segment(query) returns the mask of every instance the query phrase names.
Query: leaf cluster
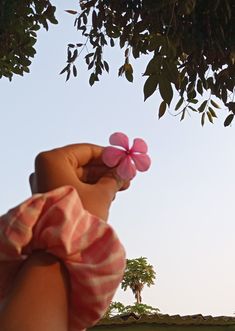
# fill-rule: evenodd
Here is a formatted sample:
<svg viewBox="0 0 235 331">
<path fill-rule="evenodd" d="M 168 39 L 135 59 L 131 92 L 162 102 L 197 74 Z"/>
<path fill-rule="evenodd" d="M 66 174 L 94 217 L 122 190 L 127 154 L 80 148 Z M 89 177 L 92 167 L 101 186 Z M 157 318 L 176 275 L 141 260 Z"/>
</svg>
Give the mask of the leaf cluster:
<svg viewBox="0 0 235 331">
<path fill-rule="evenodd" d="M 139 316 L 142 315 L 150 315 L 154 314 L 159 313 L 160 310 L 151 306 L 144 304 L 140 303 L 136 303 L 133 305 L 129 305 L 125 307 L 124 313 L 127 314 L 133 313 Z"/>
<path fill-rule="evenodd" d="M 139 257 L 141 258 L 131 259 L 127 259 L 126 269 L 124 275 L 123 280 L 121 284 L 121 288 L 125 291 L 128 287 L 134 292 L 132 293 L 136 293 L 136 289 L 137 290 L 141 291 L 146 284 L 149 287 L 154 284 L 154 281 L 156 277 L 156 274 L 154 270 L 152 265 L 148 263 L 146 257 Z"/>
<path fill-rule="evenodd" d="M 109 318 L 122 314 L 124 314 L 125 308 L 124 304 L 123 304 L 120 302 L 112 301 L 109 306 L 109 307 L 106 312 L 104 316 L 102 317 L 105 318 Z"/>
<path fill-rule="evenodd" d="M 86 41 L 82 44 L 86 50 L 88 45 L 92 47 L 93 51 L 84 56 L 89 70 L 93 70 L 89 79 L 91 85 L 98 81 L 104 70 L 108 71 L 109 65 L 104 59 L 104 47 L 113 47 L 117 45 L 124 50 L 124 64 L 120 67 L 118 72 L 120 76 L 124 74 L 128 81 L 133 82 L 133 68 L 131 64 L 131 59 L 136 59 L 147 54 L 151 57 L 144 73 L 146 80 L 144 84 L 144 96 L 145 100 L 158 91 L 162 99 L 159 110 L 159 118 L 165 114 L 167 107 L 171 106 L 174 91 L 178 91 L 179 99 L 175 108 L 177 114 L 181 114 L 181 121 L 187 113 L 192 111 L 200 114 L 203 125 L 206 118 L 213 123 L 219 108 L 213 104 L 212 96 L 220 99 L 224 106 L 229 111 L 229 115 L 226 119 L 225 125 L 229 125 L 234 117 L 235 59 L 235 0 L 160 0 L 156 1 L 148 0 L 80 0 L 80 12 L 68 10 L 70 14 L 77 15 L 74 24 Z M 68 53 L 68 64 L 65 70 L 68 79 L 72 69 L 71 60 L 73 64 L 78 55 Z M 199 97 L 205 93 L 210 95 L 205 104 L 197 105 Z"/>
<path fill-rule="evenodd" d="M 140 303 L 136 303 L 133 305 L 128 305 L 126 306 L 124 305 L 120 302 L 111 302 L 111 303 L 103 318 L 111 318 L 120 315 L 128 315 L 132 313 L 133 313 L 138 316 L 145 315 L 151 315 L 159 313 L 160 311 L 159 309 L 145 304 Z"/>
<path fill-rule="evenodd" d="M 51 5 L 50 1 L 46 0 L 0 0 L 0 46 L 1 44 L 0 53 L 0 78 L 5 77 L 11 80 L 14 73 L 22 76 L 25 72 L 29 72 L 29 67 L 31 63 L 31 58 L 33 58 L 36 53 L 34 46 L 37 39 L 37 32 L 41 26 L 48 30 L 48 22 L 55 24 L 58 23 L 55 17 L 55 7 Z"/>
</svg>

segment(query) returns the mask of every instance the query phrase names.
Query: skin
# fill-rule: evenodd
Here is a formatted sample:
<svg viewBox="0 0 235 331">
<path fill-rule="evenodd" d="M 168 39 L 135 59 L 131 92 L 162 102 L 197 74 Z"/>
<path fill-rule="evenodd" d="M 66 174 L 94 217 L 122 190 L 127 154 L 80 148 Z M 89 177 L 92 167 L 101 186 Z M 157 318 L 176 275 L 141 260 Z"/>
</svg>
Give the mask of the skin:
<svg viewBox="0 0 235 331">
<path fill-rule="evenodd" d="M 16 276 L 13 286 L 5 303 L 0 312 L 0 319 L 1 331 L 68 331 L 68 310 L 69 280 L 67 276 L 67 272 L 62 262 L 52 255 L 41 251 L 37 251 L 28 258 Z M 125 182 L 117 177 L 114 169 L 107 168 L 103 163 L 101 158 L 103 147 L 90 144 L 75 144 L 40 153 L 35 160 L 35 171 L 30 177 L 30 184 L 32 193 L 44 193 L 64 185 L 71 185 L 77 190 L 83 205 L 86 210 L 107 222 L 110 206 L 118 191 L 124 190 L 129 187 L 129 182 Z"/>
</svg>

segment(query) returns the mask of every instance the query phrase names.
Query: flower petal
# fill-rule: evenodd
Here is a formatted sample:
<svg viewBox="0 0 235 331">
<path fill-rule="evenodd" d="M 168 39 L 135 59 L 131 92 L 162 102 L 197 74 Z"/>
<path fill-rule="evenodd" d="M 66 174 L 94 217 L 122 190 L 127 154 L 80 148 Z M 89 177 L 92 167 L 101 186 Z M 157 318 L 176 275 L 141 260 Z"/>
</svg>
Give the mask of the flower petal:
<svg viewBox="0 0 235 331">
<path fill-rule="evenodd" d="M 106 165 L 109 167 L 113 167 L 117 166 L 122 159 L 123 158 L 126 156 L 125 151 L 119 149 L 114 147 L 105 147 L 103 151 L 102 158 L 103 161 L 105 165 Z"/>
<path fill-rule="evenodd" d="M 120 163 L 118 167 L 117 168 L 117 174 L 124 180 L 130 180 L 135 177 L 136 173 L 136 169 L 133 163 L 132 164 L 131 158 L 130 156 L 126 156 Z"/>
<path fill-rule="evenodd" d="M 133 162 L 134 160 L 135 165 L 137 170 L 143 172 L 148 170 L 151 164 L 151 160 L 149 156 L 146 154 L 133 154 L 131 155 Z"/>
<path fill-rule="evenodd" d="M 145 153 L 147 153 L 148 149 L 148 147 L 144 140 L 140 138 L 135 138 L 137 139 L 134 139 L 133 145 L 131 149 L 132 152 Z"/>
<path fill-rule="evenodd" d="M 110 136 L 109 141 L 111 145 L 121 146 L 122 147 L 127 150 L 129 150 L 129 141 L 128 137 L 124 134 L 120 132 L 115 132 L 117 133 L 114 133 Z"/>
</svg>

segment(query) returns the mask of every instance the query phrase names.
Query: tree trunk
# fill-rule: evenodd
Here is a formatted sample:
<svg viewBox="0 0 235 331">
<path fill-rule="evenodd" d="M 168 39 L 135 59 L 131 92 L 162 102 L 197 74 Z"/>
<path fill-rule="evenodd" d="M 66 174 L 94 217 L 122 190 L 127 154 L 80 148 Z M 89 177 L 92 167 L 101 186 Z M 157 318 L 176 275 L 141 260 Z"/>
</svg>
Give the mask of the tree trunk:
<svg viewBox="0 0 235 331">
<path fill-rule="evenodd" d="M 142 302 L 141 293 L 139 290 L 136 290 L 135 297 L 137 301 L 138 305 L 139 304 Z"/>
</svg>

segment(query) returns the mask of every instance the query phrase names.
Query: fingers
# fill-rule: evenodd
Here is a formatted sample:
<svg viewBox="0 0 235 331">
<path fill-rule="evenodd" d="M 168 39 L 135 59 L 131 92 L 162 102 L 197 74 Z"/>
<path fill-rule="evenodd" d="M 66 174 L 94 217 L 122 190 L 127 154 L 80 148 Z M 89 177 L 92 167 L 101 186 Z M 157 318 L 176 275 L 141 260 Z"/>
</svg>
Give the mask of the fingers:
<svg viewBox="0 0 235 331">
<path fill-rule="evenodd" d="M 107 220 L 110 205 L 114 199 L 117 192 L 127 189 L 131 182 L 122 180 L 116 173 L 116 169 L 111 169 L 102 163 L 102 153 L 104 148 L 100 146 L 89 144 L 74 144 L 59 148 L 49 151 L 40 153 L 36 158 L 35 163 L 35 174 L 30 175 L 30 182 L 32 193 L 41 192 L 39 193 L 47 192 L 60 186 L 69 185 L 73 186 L 77 191 L 81 199 L 83 206 L 91 213 L 105 220 Z"/>
<path fill-rule="evenodd" d="M 90 144 L 85 143 L 83 144 L 74 144 L 68 145 L 64 147 L 52 150 L 51 152 L 57 152 L 62 153 L 68 157 L 73 163 L 76 167 L 80 167 L 83 166 L 92 161 L 94 165 L 98 165 L 103 164 L 101 157 L 103 151 L 103 147 L 101 146 Z"/>
</svg>

